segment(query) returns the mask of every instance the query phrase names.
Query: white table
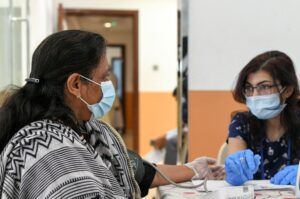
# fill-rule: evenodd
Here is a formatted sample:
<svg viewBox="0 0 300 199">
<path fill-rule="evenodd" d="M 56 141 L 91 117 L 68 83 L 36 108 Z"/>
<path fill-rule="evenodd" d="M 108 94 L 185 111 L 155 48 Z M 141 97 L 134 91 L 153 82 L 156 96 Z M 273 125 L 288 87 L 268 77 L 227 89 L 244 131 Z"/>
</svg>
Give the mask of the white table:
<svg viewBox="0 0 300 199">
<path fill-rule="evenodd" d="M 178 188 L 173 185 L 165 185 L 167 186 L 162 186 L 158 187 L 158 197 L 161 199 L 201 199 L 207 193 L 203 192 L 200 192 L 195 189 Z M 295 199 L 294 193 L 291 191 L 268 191 L 265 190 L 261 191 L 255 191 L 256 199 L 263 199 L 267 198 L 280 199 Z M 190 182 L 185 182 L 180 184 L 187 185 L 194 185 Z"/>
</svg>

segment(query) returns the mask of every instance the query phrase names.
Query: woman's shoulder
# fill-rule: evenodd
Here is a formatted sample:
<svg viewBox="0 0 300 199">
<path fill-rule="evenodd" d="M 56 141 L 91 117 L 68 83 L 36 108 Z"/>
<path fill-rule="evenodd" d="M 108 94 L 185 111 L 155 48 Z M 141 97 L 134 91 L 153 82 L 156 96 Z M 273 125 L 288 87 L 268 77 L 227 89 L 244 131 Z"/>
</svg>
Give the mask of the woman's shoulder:
<svg viewBox="0 0 300 199">
<path fill-rule="evenodd" d="M 232 123 L 235 122 L 240 122 L 247 123 L 249 120 L 250 116 L 250 112 L 248 111 L 238 111 L 231 113 Z"/>
<path fill-rule="evenodd" d="M 32 122 L 29 124 L 21 128 L 17 133 L 17 135 L 21 136 L 38 135 L 45 134 L 45 133 L 49 134 L 53 134 L 64 133 L 67 131 L 74 131 L 69 127 L 67 126 L 62 123 L 54 121 L 47 119 L 43 119 L 45 120 L 40 120 Z"/>
<path fill-rule="evenodd" d="M 55 142 L 62 145 L 67 142 L 69 143 L 80 142 L 81 138 L 76 132 L 69 127 L 61 123 L 45 119 L 45 120 L 34 121 L 27 125 L 21 128 L 12 138 L 8 144 L 14 146 L 14 150 L 16 150 L 30 146 L 42 146 L 45 148 L 50 147 L 51 144 Z"/>
<path fill-rule="evenodd" d="M 249 112 L 245 112 L 241 111 L 242 112 L 236 112 L 233 116 L 232 114 L 232 118 L 229 128 L 230 132 L 233 131 L 245 131 L 243 130 L 248 129 L 249 125 Z"/>
<path fill-rule="evenodd" d="M 230 138 L 234 138 L 239 137 L 246 141 L 247 143 L 249 140 L 249 133 L 250 127 L 249 116 L 249 112 L 245 112 L 241 111 L 242 112 L 236 112 L 235 115 L 232 116 L 232 120 L 229 126 L 229 133 L 228 137 Z"/>
<path fill-rule="evenodd" d="M 63 124 L 49 120 L 38 120 L 40 121 L 35 121 L 21 128 L 11 139 L 6 146 L 2 152 L 2 154 L 13 159 L 17 158 L 21 161 L 26 161 L 29 157 L 36 160 L 58 149 L 69 148 L 86 148 L 86 141 L 82 138 L 73 130 L 69 127 Z"/>
</svg>

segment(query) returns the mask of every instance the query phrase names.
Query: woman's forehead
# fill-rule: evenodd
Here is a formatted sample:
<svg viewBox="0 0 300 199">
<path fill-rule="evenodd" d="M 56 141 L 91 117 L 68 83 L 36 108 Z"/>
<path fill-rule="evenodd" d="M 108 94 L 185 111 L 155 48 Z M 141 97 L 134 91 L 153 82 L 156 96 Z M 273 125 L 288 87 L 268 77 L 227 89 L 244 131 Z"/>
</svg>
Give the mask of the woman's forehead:
<svg viewBox="0 0 300 199">
<path fill-rule="evenodd" d="M 261 82 L 265 81 L 269 82 L 273 82 L 273 79 L 271 75 L 267 72 L 263 70 L 259 70 L 259 71 L 252 73 L 249 74 L 247 78 L 247 81 L 245 82 L 251 83 L 249 84 L 255 85 Z"/>
<path fill-rule="evenodd" d="M 97 76 L 101 76 L 108 72 L 109 70 L 109 68 L 106 56 L 104 57 L 100 60 L 100 61 L 98 65 L 92 72 L 92 77 Z"/>
</svg>

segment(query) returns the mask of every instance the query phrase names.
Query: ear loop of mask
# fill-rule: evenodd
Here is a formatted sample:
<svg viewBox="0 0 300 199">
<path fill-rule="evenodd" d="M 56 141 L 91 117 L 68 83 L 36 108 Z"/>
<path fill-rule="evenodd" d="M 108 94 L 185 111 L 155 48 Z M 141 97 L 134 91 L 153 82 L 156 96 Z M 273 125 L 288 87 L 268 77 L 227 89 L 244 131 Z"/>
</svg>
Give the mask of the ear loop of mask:
<svg viewBox="0 0 300 199">
<path fill-rule="evenodd" d="M 79 76 L 85 79 L 98 85 L 101 87 L 101 86 L 102 85 L 97 82 L 82 75 Z M 90 104 L 89 104 L 82 98 L 80 97 L 82 96 L 77 96 L 77 98 L 84 102 L 87 106 L 90 106 Z"/>
<path fill-rule="evenodd" d="M 282 99 L 281 95 L 284 91 L 286 88 L 287 87 L 282 87 L 281 85 L 282 88 L 279 92 L 280 98 Z M 286 99 L 284 99 L 281 104 L 285 104 Z"/>
<path fill-rule="evenodd" d="M 282 94 L 283 92 L 286 88 L 287 87 L 282 87 L 282 88 L 279 92 L 279 94 Z"/>
<path fill-rule="evenodd" d="M 98 85 L 101 86 L 101 84 L 93 80 L 86 77 L 82 75 L 79 76 L 85 79 Z"/>
<path fill-rule="evenodd" d="M 80 97 L 82 96 L 77 96 L 77 98 L 81 100 L 83 102 L 88 106 L 90 106 L 90 104 L 89 104 L 82 98 Z"/>
</svg>

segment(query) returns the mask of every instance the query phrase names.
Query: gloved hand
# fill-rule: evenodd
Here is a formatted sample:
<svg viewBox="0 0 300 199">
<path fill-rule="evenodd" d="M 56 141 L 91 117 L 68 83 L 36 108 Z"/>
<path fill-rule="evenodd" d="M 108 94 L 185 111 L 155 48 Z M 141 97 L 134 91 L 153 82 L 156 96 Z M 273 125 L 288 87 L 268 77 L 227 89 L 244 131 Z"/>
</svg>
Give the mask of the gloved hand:
<svg viewBox="0 0 300 199">
<path fill-rule="evenodd" d="M 239 151 L 228 156 L 225 160 L 226 181 L 231 184 L 236 186 L 241 185 L 245 182 L 253 179 L 253 174 L 256 173 L 259 167 L 261 158 L 258 154 L 254 155 L 252 151 L 248 149 L 246 150 Z"/>
<path fill-rule="evenodd" d="M 224 165 L 212 165 L 214 166 L 209 166 L 209 167 L 211 171 L 211 172 L 207 177 L 207 179 L 212 180 L 224 180 L 226 172 L 225 174 L 225 170 Z"/>
<path fill-rule="evenodd" d="M 298 168 L 298 165 L 290 165 L 285 167 L 281 170 L 275 174 L 276 175 L 272 177 L 270 181 L 272 184 L 283 185 L 288 185 L 290 184 L 295 186 L 296 184 L 296 180 Z"/>
<path fill-rule="evenodd" d="M 223 166 L 220 166 L 214 165 L 216 162 L 216 160 L 212 158 L 206 157 L 201 157 L 196 159 L 191 162 L 185 164 L 185 166 L 186 166 L 191 169 L 195 172 L 195 176 L 191 179 L 205 179 L 203 178 L 214 179 L 219 178 L 221 179 L 224 175 L 224 170 Z"/>
</svg>

